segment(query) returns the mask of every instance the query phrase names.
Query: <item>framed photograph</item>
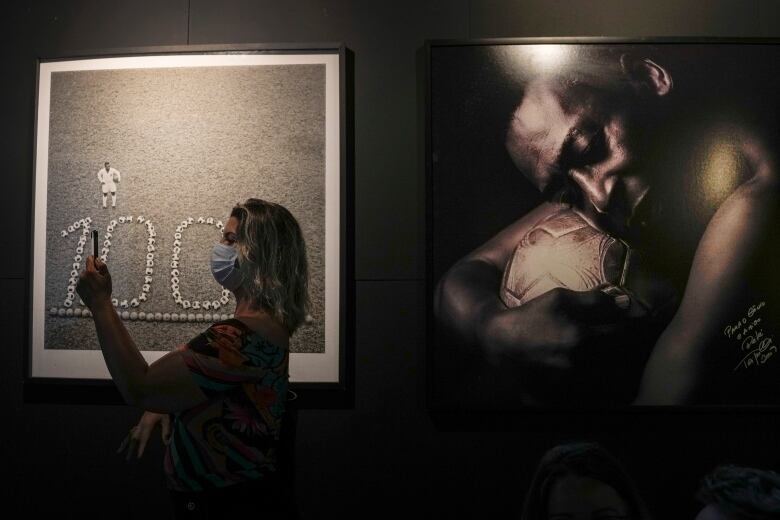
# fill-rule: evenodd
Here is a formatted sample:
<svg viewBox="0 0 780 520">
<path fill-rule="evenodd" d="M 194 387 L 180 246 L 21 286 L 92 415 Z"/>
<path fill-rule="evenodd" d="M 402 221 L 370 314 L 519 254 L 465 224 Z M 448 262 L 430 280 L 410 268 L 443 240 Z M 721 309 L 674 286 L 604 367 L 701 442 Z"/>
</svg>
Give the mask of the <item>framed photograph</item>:
<svg viewBox="0 0 780 520">
<path fill-rule="evenodd" d="M 780 45 L 775 40 L 628 40 L 576 38 L 429 42 L 426 47 L 426 121 L 428 352 L 429 404 L 436 410 L 602 409 L 647 406 L 776 406 L 780 400 L 780 286 L 777 269 L 778 219 Z"/>
<path fill-rule="evenodd" d="M 38 66 L 33 197 L 28 374 L 30 381 L 93 382 L 110 380 L 88 311 L 75 291 L 78 275 L 94 247 L 113 272 L 114 305 L 148 363 L 200 333 L 212 322 L 232 317 L 234 297 L 210 276 L 209 256 L 234 205 L 254 197 L 285 205 L 299 222 L 307 244 L 312 308 L 306 324 L 291 339 L 290 374 L 292 389 L 345 390 L 350 321 L 352 233 L 349 220 L 352 196 L 348 152 L 351 80 L 347 50 L 340 45 L 287 47 L 251 45 L 241 46 L 132 49 L 82 57 L 39 60 Z"/>
</svg>

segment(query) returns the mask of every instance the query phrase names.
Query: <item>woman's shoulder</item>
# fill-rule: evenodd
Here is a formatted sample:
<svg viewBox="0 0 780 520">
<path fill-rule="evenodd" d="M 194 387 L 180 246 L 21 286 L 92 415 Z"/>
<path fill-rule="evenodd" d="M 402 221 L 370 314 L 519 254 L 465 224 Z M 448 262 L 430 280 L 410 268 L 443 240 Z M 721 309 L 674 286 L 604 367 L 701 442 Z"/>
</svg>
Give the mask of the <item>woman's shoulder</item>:
<svg viewBox="0 0 780 520">
<path fill-rule="evenodd" d="M 271 333 L 263 324 L 246 318 L 239 318 L 234 317 L 216 322 L 209 329 L 221 335 L 226 335 L 241 340 L 242 345 L 257 344 L 263 344 L 283 350 L 287 350 L 289 346 L 287 338 L 280 335 Z"/>
<path fill-rule="evenodd" d="M 219 359 L 223 364 L 243 371 L 251 367 L 259 367 L 265 369 L 281 369 L 286 366 L 289 355 L 289 351 L 286 345 L 282 346 L 274 343 L 261 332 L 254 329 L 239 319 L 232 318 L 215 322 L 188 343 L 181 353 L 186 356 L 196 356 L 199 363 L 205 363 L 207 358 Z"/>
</svg>

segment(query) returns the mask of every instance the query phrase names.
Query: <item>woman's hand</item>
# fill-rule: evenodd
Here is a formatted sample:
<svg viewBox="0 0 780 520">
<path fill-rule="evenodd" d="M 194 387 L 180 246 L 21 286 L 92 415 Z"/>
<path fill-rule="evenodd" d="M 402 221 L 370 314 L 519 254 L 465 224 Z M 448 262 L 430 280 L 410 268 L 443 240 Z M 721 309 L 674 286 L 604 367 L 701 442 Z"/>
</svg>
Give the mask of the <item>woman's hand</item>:
<svg viewBox="0 0 780 520">
<path fill-rule="evenodd" d="M 104 304 L 111 304 L 112 283 L 111 276 L 105 263 L 91 255 L 87 257 L 85 270 L 80 273 L 78 282 L 76 288 L 78 294 L 90 310 L 94 311 L 95 307 Z"/>
<path fill-rule="evenodd" d="M 140 458 L 142 456 L 149 439 L 158 422 L 161 424 L 161 435 L 163 444 L 169 445 L 171 437 L 170 420 L 168 415 L 151 412 L 145 412 L 136 426 L 132 428 L 118 449 L 117 454 L 121 453 L 127 447 L 126 461 L 130 461 L 135 451 L 137 453 L 136 458 Z"/>
</svg>

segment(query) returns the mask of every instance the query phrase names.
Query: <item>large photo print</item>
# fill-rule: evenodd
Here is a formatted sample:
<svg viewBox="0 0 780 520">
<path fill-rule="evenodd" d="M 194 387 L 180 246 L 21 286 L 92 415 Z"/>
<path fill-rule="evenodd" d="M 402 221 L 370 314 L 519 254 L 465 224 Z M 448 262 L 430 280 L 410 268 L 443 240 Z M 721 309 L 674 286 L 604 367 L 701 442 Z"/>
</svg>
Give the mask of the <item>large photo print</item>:
<svg viewBox="0 0 780 520">
<path fill-rule="evenodd" d="M 30 375 L 35 378 L 108 379 L 108 374 L 88 310 L 74 289 L 93 247 L 92 232 L 98 230 L 98 255 L 113 272 L 114 306 L 149 364 L 198 334 L 212 323 L 232 317 L 236 300 L 211 276 L 210 255 L 235 205 L 253 197 L 284 205 L 300 223 L 307 247 L 311 312 L 291 341 L 290 373 L 292 382 L 337 384 L 340 380 L 340 253 L 341 235 L 340 51 L 235 52 L 141 55 L 40 62 L 37 107 L 31 316 Z"/>
<path fill-rule="evenodd" d="M 430 301 L 429 384 L 431 405 L 440 409 L 521 409 L 526 407 L 609 408 L 628 406 L 775 406 L 780 400 L 780 297 L 778 273 L 778 139 L 780 44 L 749 42 L 689 42 L 527 41 L 443 43 L 429 45 L 428 120 L 428 207 Z"/>
</svg>

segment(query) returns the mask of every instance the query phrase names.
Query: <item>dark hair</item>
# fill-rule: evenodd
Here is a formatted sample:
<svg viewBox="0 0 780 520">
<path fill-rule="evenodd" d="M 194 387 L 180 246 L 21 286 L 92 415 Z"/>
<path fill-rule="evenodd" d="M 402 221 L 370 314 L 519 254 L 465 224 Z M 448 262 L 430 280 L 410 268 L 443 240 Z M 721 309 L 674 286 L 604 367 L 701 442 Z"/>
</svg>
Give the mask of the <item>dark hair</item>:
<svg viewBox="0 0 780 520">
<path fill-rule="evenodd" d="M 292 333 L 305 321 L 310 305 L 308 290 L 308 266 L 305 243 L 299 224 L 292 214 L 282 205 L 253 198 L 232 208 L 231 217 L 238 218 L 236 248 L 240 270 L 244 278 L 244 287 L 255 304 L 267 310 Z"/>
<path fill-rule="evenodd" d="M 525 499 L 521 520 L 546 520 L 550 493 L 553 485 L 559 478 L 569 475 L 592 478 L 612 487 L 628 506 L 630 517 L 634 520 L 649 520 L 651 517 L 634 483 L 618 460 L 597 443 L 585 442 L 557 445 L 545 453 L 538 465 Z"/>
<path fill-rule="evenodd" d="M 740 519 L 753 520 L 776 519 L 780 518 L 780 474 L 770 471 L 732 465 L 723 465 L 716 468 L 703 478 L 696 498 L 705 505 L 714 505 L 723 511 Z"/>
</svg>

